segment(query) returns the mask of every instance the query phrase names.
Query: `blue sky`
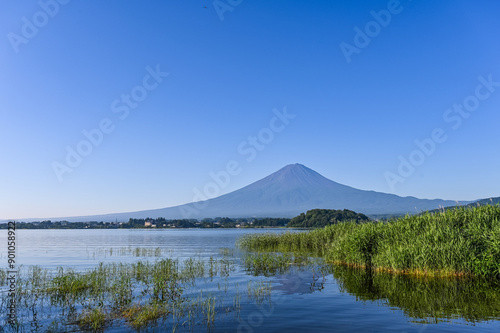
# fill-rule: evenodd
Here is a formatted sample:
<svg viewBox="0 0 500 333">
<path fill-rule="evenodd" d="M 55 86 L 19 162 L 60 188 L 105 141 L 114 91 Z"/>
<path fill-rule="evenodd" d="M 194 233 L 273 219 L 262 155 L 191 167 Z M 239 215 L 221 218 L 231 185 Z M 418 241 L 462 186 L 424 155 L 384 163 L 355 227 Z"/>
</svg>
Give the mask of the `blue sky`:
<svg viewBox="0 0 500 333">
<path fill-rule="evenodd" d="M 239 169 L 217 190 L 217 194 L 227 193 L 259 179 L 290 163 L 301 163 L 337 182 L 362 189 L 419 197 L 470 200 L 500 195 L 500 137 L 498 130 L 500 103 L 500 22 L 498 1 L 363 1 L 147 1 L 4 1 L 0 5 L 0 187 L 0 218 L 47 217 L 110 213 L 167 207 L 193 201 L 195 191 L 213 182 L 210 172 L 219 173 L 233 160 Z M 84 154 L 70 166 L 67 162 L 68 150 Z M 453 111 L 453 105 L 466 103 L 469 110 Z M 291 116 L 284 122 L 274 118 L 285 111 Z M 82 132 L 95 133 L 93 144 Z M 252 148 L 251 137 L 256 137 L 258 148 Z M 415 140 L 429 144 L 420 149 Z"/>
</svg>

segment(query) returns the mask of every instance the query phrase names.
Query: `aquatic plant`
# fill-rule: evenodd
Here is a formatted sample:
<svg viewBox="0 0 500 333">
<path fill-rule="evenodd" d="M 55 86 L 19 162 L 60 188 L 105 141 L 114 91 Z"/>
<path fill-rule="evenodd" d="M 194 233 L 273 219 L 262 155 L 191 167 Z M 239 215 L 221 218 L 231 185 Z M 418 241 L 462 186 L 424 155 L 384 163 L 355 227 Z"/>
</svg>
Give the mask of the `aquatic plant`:
<svg viewBox="0 0 500 333">
<path fill-rule="evenodd" d="M 228 292 L 227 278 L 234 269 L 234 260 L 224 258 L 207 260 L 191 258 L 181 263 L 176 259 L 164 258 L 154 262 L 142 261 L 127 264 L 123 263 L 100 263 L 95 267 L 82 272 L 66 267 L 59 267 L 54 270 L 44 269 L 37 266 L 19 267 L 16 298 L 19 326 L 11 328 L 16 332 L 26 326 L 37 327 L 41 330 L 62 331 L 74 330 L 78 328 L 93 331 L 98 331 L 119 322 L 140 330 L 161 320 L 164 325 L 171 326 L 174 331 L 184 325 L 191 327 L 204 323 L 209 327 L 213 327 L 218 310 L 222 305 L 216 302 L 215 296 L 204 294 L 195 283 L 201 279 L 220 276 L 224 281 L 224 293 Z M 6 298 L 2 295 L 0 311 L 5 312 L 7 304 Z M 189 295 L 184 295 L 187 288 L 192 288 Z M 48 318 L 55 318 L 51 324 L 47 324 Z M 200 293 L 200 297 L 193 296 L 193 292 Z M 234 311 L 226 307 L 226 312 Z M 239 301 L 233 304 L 239 307 Z"/>
<path fill-rule="evenodd" d="M 486 276 L 494 278 L 500 277 L 500 205 L 469 208 L 464 207 L 445 211 L 405 217 L 388 222 L 378 222 L 358 224 L 354 222 L 346 222 L 307 232 L 295 233 L 248 235 L 239 240 L 239 247 L 252 251 L 292 251 L 312 254 L 322 257 L 328 262 L 365 267 L 371 267 L 377 270 L 399 273 L 407 273 L 419 275 L 434 275 L 438 276 L 465 275 Z"/>
</svg>

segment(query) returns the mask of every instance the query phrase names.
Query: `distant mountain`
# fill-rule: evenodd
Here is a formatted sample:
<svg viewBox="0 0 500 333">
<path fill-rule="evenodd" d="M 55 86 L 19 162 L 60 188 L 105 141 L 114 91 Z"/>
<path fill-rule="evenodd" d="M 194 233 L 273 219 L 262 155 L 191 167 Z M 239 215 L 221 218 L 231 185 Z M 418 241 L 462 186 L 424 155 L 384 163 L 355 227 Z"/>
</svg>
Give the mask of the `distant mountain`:
<svg viewBox="0 0 500 333">
<path fill-rule="evenodd" d="M 488 205 L 496 205 L 500 204 L 500 197 L 493 197 L 491 198 L 483 199 L 472 202 L 465 205 L 463 206 L 468 207 L 474 207 Z M 441 211 L 453 209 L 457 207 L 456 203 L 455 205 L 442 207 L 438 209 L 431 210 L 428 212 L 432 213 Z"/>
<path fill-rule="evenodd" d="M 494 198 L 490 198 L 479 200 L 468 205 L 473 206 L 477 206 L 478 204 L 482 206 L 483 205 L 495 205 L 500 204 L 500 197 L 492 197 Z"/>
<path fill-rule="evenodd" d="M 210 217 L 226 216 L 231 217 L 293 217 L 312 209 L 346 209 L 365 214 L 412 214 L 445 206 L 457 205 L 455 201 L 435 199 L 431 200 L 412 197 L 401 197 L 396 195 L 372 191 L 361 190 L 337 183 L 300 164 L 295 164 L 286 166 L 274 173 L 260 180 L 238 190 L 206 201 L 159 209 L 125 213 L 75 217 L 57 218 L 51 220 L 85 221 L 128 221 L 129 218 L 162 217 L 169 219 L 180 218 L 190 218 L 199 219 Z M 466 204 L 471 202 L 461 202 Z"/>
</svg>

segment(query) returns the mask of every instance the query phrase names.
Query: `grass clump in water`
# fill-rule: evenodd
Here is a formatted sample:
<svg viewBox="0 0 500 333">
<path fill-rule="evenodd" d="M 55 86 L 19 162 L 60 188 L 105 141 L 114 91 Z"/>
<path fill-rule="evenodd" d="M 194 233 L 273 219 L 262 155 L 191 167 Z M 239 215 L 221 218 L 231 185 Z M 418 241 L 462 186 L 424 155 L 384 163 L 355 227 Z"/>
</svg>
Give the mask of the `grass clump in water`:
<svg viewBox="0 0 500 333">
<path fill-rule="evenodd" d="M 122 314 L 123 316 L 132 327 L 136 329 L 140 329 L 146 327 L 152 322 L 159 319 L 167 314 L 167 310 L 159 304 L 150 304 L 146 305 L 135 305 L 123 311 Z"/>
<path fill-rule="evenodd" d="M 54 331 L 73 331 L 78 330 L 101 331 L 110 327 L 127 325 L 138 330 L 156 327 L 158 323 L 175 331 L 179 328 L 193 329 L 204 323 L 210 328 L 214 326 L 217 313 L 222 306 L 214 296 L 200 294 L 199 298 L 195 297 L 200 283 L 211 283 L 213 277 L 223 280 L 226 292 L 228 274 L 234 270 L 234 261 L 227 258 L 205 260 L 190 258 L 182 262 L 166 258 L 154 262 L 142 261 L 131 263 L 101 263 L 96 267 L 79 273 L 71 268 L 60 267 L 55 270 L 43 269 L 37 266 L 23 267 L 19 265 L 16 292 L 16 309 L 21 322 L 18 331 L 24 331 L 28 327 Z M 6 298 L 0 298 L 0 312 L 6 311 Z M 226 311 L 234 311 L 231 307 Z"/>
<path fill-rule="evenodd" d="M 289 272 L 291 266 L 301 266 L 317 264 L 317 262 L 306 256 L 297 254 L 285 253 L 257 252 L 259 253 L 252 253 L 246 254 L 243 258 L 245 269 L 250 272 L 255 276 L 262 275 L 269 277 L 278 274 L 283 274 Z"/>
<path fill-rule="evenodd" d="M 358 224 L 354 222 L 346 222 L 307 232 L 297 233 L 250 235 L 242 238 L 239 242 L 239 246 L 248 250 L 287 251 L 305 252 L 323 257 L 326 261 L 362 267 L 370 267 L 383 271 L 435 276 L 472 275 L 500 278 L 500 205 L 469 208 L 458 208 L 441 212 L 410 216 L 384 223 L 380 222 Z"/>
<path fill-rule="evenodd" d="M 80 327 L 84 329 L 89 330 L 95 331 L 103 329 L 105 325 L 106 319 L 106 314 L 102 308 L 95 308 L 90 311 L 85 312 L 80 315 L 77 322 Z"/>
<path fill-rule="evenodd" d="M 277 273 L 283 274 L 287 270 L 290 264 L 292 264 L 293 256 L 287 253 L 281 254 L 267 253 L 263 253 L 251 254 L 244 256 L 244 264 L 247 271 L 251 271 L 256 276 L 261 274 L 265 276 L 271 276 Z"/>
</svg>

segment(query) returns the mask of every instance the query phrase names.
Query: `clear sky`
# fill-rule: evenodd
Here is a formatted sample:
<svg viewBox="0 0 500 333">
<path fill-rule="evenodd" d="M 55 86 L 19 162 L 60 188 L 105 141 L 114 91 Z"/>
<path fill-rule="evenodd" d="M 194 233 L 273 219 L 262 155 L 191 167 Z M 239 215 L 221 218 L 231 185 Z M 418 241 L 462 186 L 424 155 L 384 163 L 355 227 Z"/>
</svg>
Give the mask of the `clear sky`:
<svg viewBox="0 0 500 333">
<path fill-rule="evenodd" d="M 195 192 L 213 181 L 210 172 L 221 174 L 229 162 L 232 173 L 219 179 L 219 187 L 208 195 L 228 193 L 259 179 L 290 163 L 301 163 L 335 181 L 361 189 L 427 198 L 470 200 L 500 195 L 500 14 L 500 4 L 497 0 L 473 1 L 289 1 L 229 0 L 213 1 L 99 1 L 59 0 L 23 1 L 7 0 L 0 2 L 0 219 L 86 215 L 161 208 L 193 201 Z"/>
</svg>

